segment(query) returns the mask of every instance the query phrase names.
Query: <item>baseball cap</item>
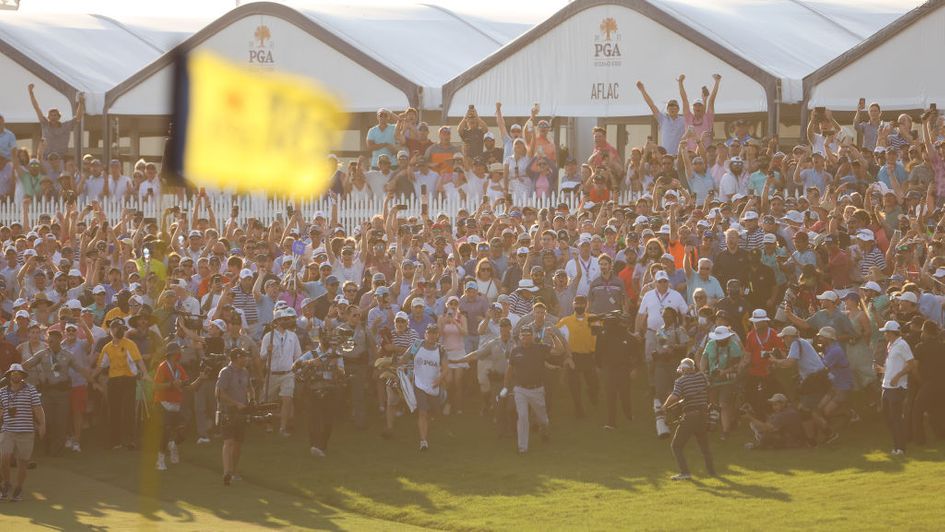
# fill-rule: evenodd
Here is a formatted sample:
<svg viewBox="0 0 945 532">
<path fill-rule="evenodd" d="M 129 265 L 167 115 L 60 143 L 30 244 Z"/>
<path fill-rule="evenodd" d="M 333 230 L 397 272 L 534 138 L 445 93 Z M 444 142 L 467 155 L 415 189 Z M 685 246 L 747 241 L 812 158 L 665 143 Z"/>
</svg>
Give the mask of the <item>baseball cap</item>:
<svg viewBox="0 0 945 532">
<path fill-rule="evenodd" d="M 656 281 L 659 281 L 663 280 L 667 281 L 669 280 L 669 276 L 668 275 L 665 271 L 661 270 L 657 271 L 654 277 Z"/>
<path fill-rule="evenodd" d="M 782 330 L 777 336 L 783 338 L 789 336 L 794 336 L 794 337 L 798 336 L 798 331 L 796 327 L 792 326 L 785 326 Z"/>
<path fill-rule="evenodd" d="M 478 290 L 478 283 L 475 281 L 468 281 L 465 285 L 465 289 L 473 289 Z"/>
<path fill-rule="evenodd" d="M 839 297 L 835 291 L 829 290 L 822 293 L 815 298 L 823 301 L 830 301 L 835 302 L 839 300 Z"/>
<path fill-rule="evenodd" d="M 882 328 L 879 329 L 880 332 L 900 332 L 901 330 L 900 324 L 894 320 L 888 320 Z"/>
<path fill-rule="evenodd" d="M 788 402 L 788 400 L 787 396 L 781 393 L 777 393 L 773 395 L 768 400 L 768 402 Z"/>
<path fill-rule="evenodd" d="M 409 317 L 407 313 L 403 311 L 398 311 L 395 315 L 395 320 L 403 320 L 408 321 Z"/>
<path fill-rule="evenodd" d="M 242 279 L 251 278 L 255 275 L 253 273 L 249 268 L 245 268 L 240 271 L 239 278 Z"/>
</svg>

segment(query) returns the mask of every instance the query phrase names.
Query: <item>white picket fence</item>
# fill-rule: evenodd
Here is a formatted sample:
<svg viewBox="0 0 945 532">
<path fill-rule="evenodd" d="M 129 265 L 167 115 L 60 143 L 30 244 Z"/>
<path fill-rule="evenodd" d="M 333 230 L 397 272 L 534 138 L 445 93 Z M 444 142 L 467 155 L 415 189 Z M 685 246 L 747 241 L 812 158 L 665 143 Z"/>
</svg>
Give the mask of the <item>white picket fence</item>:
<svg viewBox="0 0 945 532">
<path fill-rule="evenodd" d="M 315 198 L 277 198 L 260 195 L 234 195 L 219 193 L 208 196 L 219 226 L 223 225 L 229 217 L 233 206 L 239 206 L 238 221 L 242 224 L 251 217 L 267 225 L 277 218 L 286 219 L 288 204 L 300 209 L 305 221 L 311 221 L 316 212 L 322 211 L 326 217 L 330 217 L 332 199 L 327 196 Z M 99 202 L 109 221 L 115 224 L 124 209 L 141 210 L 144 216 L 160 219 L 163 210 L 173 206 L 179 206 L 190 214 L 194 213 L 195 198 L 179 198 L 173 195 L 165 195 L 161 198 L 129 199 L 108 198 Z M 357 200 L 343 196 L 338 203 L 338 221 L 349 232 L 375 214 L 383 214 L 383 202 L 375 202 L 373 198 Z M 581 198 L 571 193 L 560 194 L 555 193 L 543 198 L 532 196 L 513 197 L 513 204 L 517 206 L 530 206 L 535 208 L 554 207 L 561 203 L 567 204 L 572 210 L 578 207 Z M 462 208 L 472 213 L 478 208 L 481 198 L 471 198 L 465 201 L 454 198 L 431 198 L 429 206 L 430 217 L 434 217 L 442 211 L 453 218 Z M 31 223 L 36 224 L 42 214 L 50 215 L 55 223 L 57 214 L 64 212 L 65 206 L 63 201 L 36 201 L 29 206 Z M 23 206 L 8 198 L 0 201 L 0 223 L 7 225 L 23 220 Z M 390 205 L 403 204 L 407 206 L 406 216 L 419 216 L 421 212 L 421 200 L 416 197 L 394 199 Z M 640 195 L 626 192 L 616 199 L 621 203 L 628 203 Z M 88 202 L 80 197 L 78 208 L 83 209 Z M 200 217 L 207 217 L 207 210 L 201 206 Z"/>
</svg>

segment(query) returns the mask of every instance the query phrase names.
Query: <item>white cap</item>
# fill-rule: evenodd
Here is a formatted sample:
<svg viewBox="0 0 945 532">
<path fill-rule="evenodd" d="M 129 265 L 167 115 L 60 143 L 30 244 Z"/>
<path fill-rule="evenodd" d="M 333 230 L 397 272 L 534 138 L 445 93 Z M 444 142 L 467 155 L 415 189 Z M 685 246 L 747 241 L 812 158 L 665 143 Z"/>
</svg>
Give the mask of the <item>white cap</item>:
<svg viewBox="0 0 945 532">
<path fill-rule="evenodd" d="M 201 232 L 201 231 L 194 229 L 196 230 L 191 230 L 189 233 L 189 237 L 201 237 L 203 236 Z"/>
<path fill-rule="evenodd" d="M 667 224 L 663 224 L 657 232 L 657 234 L 662 234 L 667 235 L 671 234 L 671 230 L 669 225 Z"/>
<path fill-rule="evenodd" d="M 426 305 L 425 304 L 422 298 L 414 298 L 411 303 L 411 307 L 423 307 Z"/>
<path fill-rule="evenodd" d="M 782 330 L 777 336 L 783 338 L 789 336 L 794 336 L 794 337 L 798 336 L 798 330 L 793 326 L 785 326 Z"/>
<path fill-rule="evenodd" d="M 245 268 L 240 271 L 239 275 L 239 279 L 252 278 L 254 274 L 253 273 L 250 269 L 246 268 Z"/>
<path fill-rule="evenodd" d="M 129 297 L 129 301 L 133 301 L 139 304 L 139 305 L 143 305 L 144 303 L 144 299 L 139 295 L 135 295 L 130 298 Z"/>
<path fill-rule="evenodd" d="M 873 232 L 868 229 L 860 229 L 856 234 L 856 238 L 860 240 L 867 241 L 875 241 L 875 237 Z"/>
<path fill-rule="evenodd" d="M 104 286 L 102 285 L 96 285 L 92 290 L 92 294 L 105 294 L 106 290 Z"/>
<path fill-rule="evenodd" d="M 830 326 L 824 326 L 818 331 L 817 335 L 826 338 L 833 340 L 836 340 L 836 332 L 834 328 Z"/>
<path fill-rule="evenodd" d="M 799 211 L 795 210 L 789 210 L 781 220 L 786 221 L 797 224 L 804 224 L 804 216 Z"/>
<path fill-rule="evenodd" d="M 25 318 L 29 319 L 30 315 L 28 311 L 24 310 L 20 310 L 16 312 L 15 317 L 16 318 Z"/>
<path fill-rule="evenodd" d="M 77 269 L 70 269 L 68 273 L 69 278 L 70 277 L 82 277 L 81 272 Z"/>
<path fill-rule="evenodd" d="M 467 237 L 467 243 L 474 245 L 478 245 L 481 241 L 480 237 L 474 234 Z"/>
<path fill-rule="evenodd" d="M 738 201 L 747 197 L 747 194 L 737 193 L 733 195 L 732 194 L 731 200 L 733 203 Z"/>
<path fill-rule="evenodd" d="M 686 370 L 690 370 L 690 371 L 695 369 L 695 363 L 693 359 L 689 358 L 683 358 L 680 362 L 677 368 L 677 373 L 681 373 Z"/>
<path fill-rule="evenodd" d="M 763 237 L 763 243 L 766 244 L 770 243 L 775 244 L 777 243 L 777 236 L 771 233 L 766 233 Z"/>
<path fill-rule="evenodd" d="M 765 321 L 770 321 L 766 311 L 763 309 L 755 309 L 752 313 L 751 317 L 749 319 L 750 322 L 755 323 Z"/>
<path fill-rule="evenodd" d="M 945 268 L 941 267 L 940 267 L 936 269 L 937 270 L 933 273 L 933 277 L 938 278 L 945 277 Z"/>
<path fill-rule="evenodd" d="M 657 281 L 665 280 L 668 281 L 669 277 L 667 273 L 663 270 L 658 270 L 653 278 Z"/>
<path fill-rule="evenodd" d="M 675 257 L 672 254 L 668 253 L 664 253 L 661 258 L 662 260 L 666 260 L 675 261 Z"/>
<path fill-rule="evenodd" d="M 141 288 L 141 284 L 136 282 L 130 283 L 129 290 L 133 292 Z"/>
<path fill-rule="evenodd" d="M 900 332 L 901 330 L 900 324 L 896 320 L 887 321 L 883 327 L 878 330 L 881 332 Z"/>
<path fill-rule="evenodd" d="M 516 251 L 517 254 L 527 254 L 529 253 L 529 249 L 526 247 L 519 247 Z"/>
<path fill-rule="evenodd" d="M 649 224 L 649 220 L 646 216 L 640 215 L 639 214 L 634 221 L 634 225 L 641 224 Z"/>
<path fill-rule="evenodd" d="M 19 298 L 14 301 L 13 306 L 14 308 L 28 305 L 29 302 L 24 298 Z"/>
<path fill-rule="evenodd" d="M 906 301 L 915 304 L 917 303 L 917 298 L 915 293 L 910 291 L 905 291 L 899 294 L 898 301 Z"/>
<path fill-rule="evenodd" d="M 874 291 L 878 293 L 882 293 L 882 289 L 878 283 L 874 281 L 867 281 L 861 288 L 861 289 Z"/>
<path fill-rule="evenodd" d="M 221 319 L 215 319 L 210 322 L 210 324 L 214 326 L 222 332 L 225 332 L 227 328 L 227 325 L 225 321 Z"/>
<path fill-rule="evenodd" d="M 402 311 L 398 311 L 395 315 L 395 320 L 399 319 L 408 320 L 409 320 L 409 316 L 406 312 Z"/>
<path fill-rule="evenodd" d="M 757 212 L 750 210 L 743 213 L 742 218 L 744 220 L 755 220 L 759 218 L 759 216 Z"/>
<path fill-rule="evenodd" d="M 482 137 L 485 139 L 493 139 L 494 141 L 495 137 L 494 134 L 491 132 L 486 132 L 484 136 Z"/>
<path fill-rule="evenodd" d="M 533 281 L 530 279 L 521 279 L 518 284 L 518 289 L 525 290 L 531 292 L 535 292 L 539 290 L 539 288 L 535 286 Z"/>
<path fill-rule="evenodd" d="M 313 220 L 314 219 L 322 218 L 325 219 L 327 218 L 324 212 L 325 211 L 316 211 L 313 216 Z"/>
<path fill-rule="evenodd" d="M 822 293 L 815 298 L 823 301 L 830 301 L 835 302 L 839 300 L 839 297 L 835 291 L 829 290 Z"/>
<path fill-rule="evenodd" d="M 71 299 L 65 302 L 65 307 L 71 310 L 78 310 L 82 308 L 82 305 L 80 301 L 76 299 Z"/>
</svg>

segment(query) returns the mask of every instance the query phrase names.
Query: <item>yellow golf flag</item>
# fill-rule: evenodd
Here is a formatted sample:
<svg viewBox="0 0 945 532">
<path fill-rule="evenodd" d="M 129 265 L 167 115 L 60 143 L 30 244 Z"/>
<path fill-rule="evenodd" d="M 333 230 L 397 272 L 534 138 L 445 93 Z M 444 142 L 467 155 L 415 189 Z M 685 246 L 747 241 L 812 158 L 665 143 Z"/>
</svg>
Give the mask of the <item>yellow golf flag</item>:
<svg viewBox="0 0 945 532">
<path fill-rule="evenodd" d="M 307 79 L 288 74 L 256 71 L 234 65 L 207 52 L 195 52 L 188 55 L 179 71 L 183 76 L 177 86 L 176 160 L 183 176 L 195 185 L 299 196 L 319 195 L 327 189 L 336 167 L 328 158 L 329 151 L 339 138 L 340 131 L 347 124 L 347 118 L 336 99 Z"/>
</svg>

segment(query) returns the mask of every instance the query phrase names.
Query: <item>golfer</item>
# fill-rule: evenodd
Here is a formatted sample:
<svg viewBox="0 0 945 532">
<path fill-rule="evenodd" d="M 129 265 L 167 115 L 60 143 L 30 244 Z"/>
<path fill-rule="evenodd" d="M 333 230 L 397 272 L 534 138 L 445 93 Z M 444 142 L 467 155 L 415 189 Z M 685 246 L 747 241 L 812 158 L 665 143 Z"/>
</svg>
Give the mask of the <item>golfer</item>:
<svg viewBox="0 0 945 532">
<path fill-rule="evenodd" d="M 685 358 L 680 363 L 676 371 L 682 375 L 675 381 L 673 391 L 664 402 L 664 410 L 671 408 L 677 404 L 681 403 L 682 411 L 682 417 L 671 442 L 671 448 L 680 470 L 679 474 L 673 476 L 671 480 L 691 480 L 691 475 L 684 455 L 683 450 L 690 437 L 694 436 L 704 457 L 707 473 L 711 476 L 716 476 L 708 441 L 706 426 L 708 399 L 708 379 L 704 373 L 697 372 L 695 362 L 690 358 Z"/>
<path fill-rule="evenodd" d="M 26 477 L 28 462 L 33 450 L 35 434 L 44 437 L 46 429 L 45 414 L 42 407 L 40 394 L 35 387 L 25 382 L 27 374 L 22 365 L 14 362 L 5 374 L 9 379 L 9 385 L 0 389 L 0 407 L 3 423 L 0 433 L 0 500 L 17 502 L 22 500 L 22 488 Z M 17 474 L 15 486 L 11 486 L 11 461 L 16 458 Z"/>
</svg>

